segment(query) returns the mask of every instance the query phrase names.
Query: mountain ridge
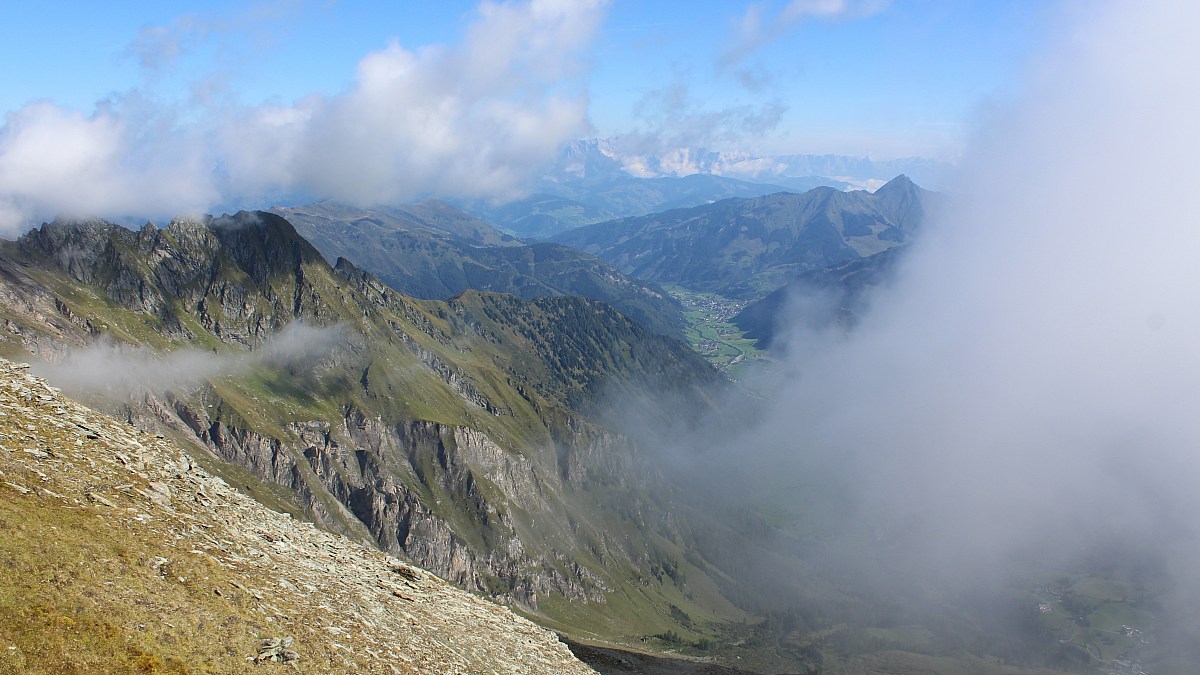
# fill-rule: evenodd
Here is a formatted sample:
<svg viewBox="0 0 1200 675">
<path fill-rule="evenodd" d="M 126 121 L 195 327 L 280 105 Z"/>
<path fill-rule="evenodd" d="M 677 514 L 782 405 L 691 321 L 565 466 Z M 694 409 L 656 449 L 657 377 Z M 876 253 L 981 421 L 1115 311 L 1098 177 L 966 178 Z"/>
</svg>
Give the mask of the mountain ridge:
<svg viewBox="0 0 1200 675">
<path fill-rule="evenodd" d="M 523 237 L 545 239 L 567 230 L 615 218 L 642 215 L 680 207 L 699 205 L 730 197 L 752 197 L 788 189 L 783 185 L 775 185 L 765 181 L 752 181 L 700 172 L 692 172 L 688 175 L 639 175 L 630 171 L 605 143 L 593 141 L 579 141 L 565 145 L 557 162 L 531 189 L 532 194 L 514 201 L 497 203 L 485 200 L 459 202 L 461 207 Z M 816 183 L 846 185 L 818 179 Z"/>
<path fill-rule="evenodd" d="M 1055 613 L 1049 625 L 1031 596 L 1000 584 L 976 597 L 945 596 L 918 583 L 880 590 L 876 579 L 902 579 L 920 551 L 858 547 L 878 534 L 874 524 L 855 525 L 852 493 L 836 472 L 786 472 L 739 442 L 761 413 L 683 344 L 648 332 L 604 303 L 573 297 L 547 297 L 534 301 L 471 289 L 448 301 L 414 301 L 344 259 L 332 268 L 280 217 L 245 212 L 220 219 L 190 220 L 133 231 L 103 222 L 52 224 L 23 241 L 0 243 L 0 354 L 43 355 L 40 371 L 69 387 L 100 366 L 100 390 L 81 390 L 128 423 L 187 445 L 198 465 L 275 508 L 391 553 L 577 639 L 603 647 L 690 655 L 763 672 L 849 670 L 1015 673 L 1090 664 L 1092 657 L 1072 642 L 1073 595 L 1038 598 Z M 85 489 L 116 505 L 164 493 L 151 485 L 114 479 Z M 151 577 L 201 579 L 221 572 L 185 569 L 188 557 L 157 556 L 139 544 L 132 561 L 164 557 L 179 564 Z M 253 649 L 284 657 L 286 633 L 270 632 Z M 290 588 L 275 603 L 261 584 L 238 581 L 289 617 Z M 2 477 L 33 494 L 41 476 L 23 469 Z M 31 579 L 69 579 L 75 568 Z M 137 390 L 120 391 L 120 383 L 147 379 Z M 1086 590 L 1069 579 L 1054 588 Z"/>
<path fill-rule="evenodd" d="M 701 205 L 733 197 L 752 198 L 782 191 L 801 192 L 825 185 L 840 190 L 875 189 L 899 174 L 914 176 L 921 184 L 940 188 L 953 165 L 920 157 L 886 160 L 840 155 L 762 155 L 741 151 L 713 151 L 703 148 L 688 147 L 648 150 L 630 139 L 585 139 L 565 144 L 555 164 L 530 188 L 531 195 L 512 201 L 497 203 L 483 200 L 459 201 L 460 206 L 520 236 L 547 240 L 565 231 L 600 222 Z"/>
<path fill-rule="evenodd" d="M 781 287 L 745 307 L 730 320 L 742 330 L 745 337 L 756 340 L 761 349 L 779 349 L 780 331 L 798 326 L 814 330 L 824 330 L 834 327 L 849 330 L 866 309 L 873 290 L 887 283 L 908 247 L 902 244 L 868 256 L 801 273 Z M 784 311 L 791 306 L 795 311 Z"/>
<path fill-rule="evenodd" d="M 822 186 L 801 194 L 784 192 L 750 199 L 731 199 L 695 207 L 589 225 L 554 237 L 554 241 L 570 245 L 602 258 L 632 276 L 660 283 L 673 283 L 692 289 L 755 299 L 779 287 L 795 274 L 876 253 L 906 240 L 919 225 L 930 197 L 904 176 L 899 176 L 873 193 L 858 191 L 848 193 Z"/>
<path fill-rule="evenodd" d="M 396 210 L 381 211 L 326 204 L 276 208 L 271 212 L 285 216 L 331 262 L 344 257 L 402 293 L 421 299 L 446 299 L 470 289 L 509 293 L 527 300 L 550 295 L 578 295 L 607 302 L 657 333 L 680 338 L 685 321 L 678 303 L 657 285 L 633 279 L 593 256 L 553 243 L 523 243 L 446 204 L 437 203 L 439 220 L 431 223 L 420 216 L 395 217 Z M 463 230 L 476 233 L 470 236 L 455 233 Z M 448 221 L 454 222 L 448 229 L 442 225 Z"/>
</svg>

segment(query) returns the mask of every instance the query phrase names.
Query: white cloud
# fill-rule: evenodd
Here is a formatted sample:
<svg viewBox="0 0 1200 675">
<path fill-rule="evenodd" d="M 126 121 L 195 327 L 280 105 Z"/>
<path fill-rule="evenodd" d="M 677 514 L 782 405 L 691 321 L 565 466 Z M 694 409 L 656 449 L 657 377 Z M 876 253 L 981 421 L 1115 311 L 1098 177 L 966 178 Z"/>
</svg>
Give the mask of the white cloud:
<svg viewBox="0 0 1200 675">
<path fill-rule="evenodd" d="M 189 348 L 166 352 L 114 342 L 106 339 L 68 353 L 57 363 L 38 362 L 33 366 L 36 373 L 73 394 L 90 394 L 117 398 L 167 392 L 186 393 L 194 390 L 207 380 L 225 376 L 259 366 L 282 369 L 304 366 L 310 373 L 314 363 L 326 358 L 335 350 L 346 345 L 348 338 L 347 328 L 343 324 L 321 327 L 308 325 L 302 321 L 293 321 L 271 336 L 257 351 L 246 353 L 218 353 Z"/>
<path fill-rule="evenodd" d="M 581 71 L 580 57 L 601 17 L 602 3 L 535 1 L 524 5 L 484 3 L 463 44 L 455 48 L 435 47 L 411 51 L 394 44 L 361 60 L 353 87 L 341 96 L 313 101 L 303 106 L 306 124 L 291 127 L 301 134 L 290 143 L 296 183 L 312 192 L 360 204 L 398 201 L 426 193 L 500 197 L 516 190 L 524 177 L 553 158 L 563 142 L 587 133 L 586 98 L 566 84 Z M 253 180 L 257 163 L 239 153 L 237 147 L 227 147 L 227 153 L 249 165 L 250 171 L 234 179 Z"/>
<path fill-rule="evenodd" d="M 222 97 L 208 94 L 185 106 L 169 107 L 138 91 L 117 97 L 88 117 L 44 101 L 9 114 L 0 134 L 0 232 L 11 235 L 37 218 L 64 215 L 139 216 L 201 211 L 224 200 L 250 201 L 281 193 L 301 193 L 362 204 L 398 202 L 427 193 L 475 196 L 504 196 L 514 193 L 529 174 L 554 159 L 560 144 L 588 133 L 583 79 L 590 42 L 603 17 L 605 1 L 531 0 L 507 3 L 482 2 L 461 43 L 409 49 L 395 43 L 363 57 L 351 87 L 336 95 L 313 94 L 296 102 L 237 109 L 216 107 Z M 150 70 L 165 67 L 221 28 L 221 23 L 189 17 L 163 29 L 148 29 L 130 49 Z"/>
<path fill-rule="evenodd" d="M 695 99 L 683 73 L 677 73 L 670 85 L 647 92 L 636 104 L 635 112 L 642 124 L 640 129 L 613 140 L 622 153 L 636 155 L 648 160 L 650 155 L 666 155 L 677 152 L 683 147 L 705 147 L 742 144 L 748 139 L 758 139 L 775 130 L 788 108 L 778 100 L 752 103 L 733 103 L 717 108 L 708 107 Z M 637 168 L 630 167 L 636 174 Z"/>
<path fill-rule="evenodd" d="M 484 3 L 461 45 L 426 47 L 413 51 L 394 43 L 361 59 L 352 88 L 338 96 L 308 98 L 294 106 L 251 109 L 223 131 L 223 151 L 232 184 L 253 190 L 292 188 L 363 205 L 400 201 L 428 193 L 499 197 L 515 191 L 527 175 L 553 158 L 560 144 L 587 132 L 586 98 L 572 86 L 583 71 L 582 58 L 602 16 L 603 2 L 536 1 L 519 4 Z"/>
<path fill-rule="evenodd" d="M 1200 94 L 1185 85 L 1200 67 L 1200 43 L 1191 35 L 1200 18 L 1196 3 L 1119 1 L 1091 7 L 1063 46 L 1032 63 L 1030 88 L 1018 105 L 982 130 L 943 216 L 926 229 L 893 288 L 877 296 L 875 308 L 846 340 L 814 341 L 792 359 L 798 376 L 782 391 L 773 429 L 775 446 L 851 464 L 867 517 L 892 525 L 905 522 L 911 550 L 921 550 L 929 569 L 943 569 L 938 561 L 971 561 L 983 575 L 1020 546 L 1043 542 L 1046 557 L 1103 541 L 1149 541 L 1145 555 L 1160 555 L 1191 573 L 1200 558 L 1200 414 L 1200 314 L 1195 295 L 1200 286 L 1200 214 L 1189 199 L 1162 190 L 1159 178 L 1165 171 L 1183 185 L 1200 184 Z"/>
<path fill-rule="evenodd" d="M 136 59 L 141 67 L 151 71 L 171 67 L 186 53 L 205 41 L 210 36 L 227 28 L 222 21 L 206 19 L 198 14 L 192 13 L 177 18 L 168 26 L 154 25 L 146 25 L 139 30 L 137 38 L 126 48 L 126 55 Z"/>
<path fill-rule="evenodd" d="M 138 118 L 128 108 L 124 114 L 106 105 L 89 117 L 68 111 L 48 102 L 35 102 L 7 115 L 0 133 L 0 214 L 7 215 L 0 223 L 0 232 L 9 234 L 32 218 L 50 211 L 64 215 L 121 214 L 142 209 L 157 213 L 166 210 L 182 211 L 202 206 L 217 197 L 196 155 L 186 150 L 187 139 L 162 125 L 170 126 L 170 120 L 140 119 L 147 127 L 133 128 L 130 123 Z M 169 143 L 155 136 L 163 132 Z"/>
<path fill-rule="evenodd" d="M 862 19 L 881 13 L 889 6 L 891 0 L 790 0 L 781 8 L 777 8 L 777 3 L 764 1 L 751 3 L 746 11 L 733 25 L 733 35 L 721 58 L 721 64 L 726 67 L 736 66 L 751 53 L 782 37 L 805 21 L 812 19 L 835 21 Z M 750 71 L 740 71 L 739 76 L 746 85 L 752 88 L 761 77 Z"/>
<path fill-rule="evenodd" d="M 253 58 L 253 50 L 274 42 L 287 35 L 290 20 L 301 15 L 311 0 L 260 0 L 240 7 L 239 11 L 227 14 L 196 12 L 181 15 L 164 25 L 147 24 L 140 28 L 136 38 L 127 45 L 124 55 L 137 61 L 142 68 L 153 75 L 169 70 L 197 51 L 215 46 L 224 61 L 234 63 L 241 59 Z"/>
</svg>

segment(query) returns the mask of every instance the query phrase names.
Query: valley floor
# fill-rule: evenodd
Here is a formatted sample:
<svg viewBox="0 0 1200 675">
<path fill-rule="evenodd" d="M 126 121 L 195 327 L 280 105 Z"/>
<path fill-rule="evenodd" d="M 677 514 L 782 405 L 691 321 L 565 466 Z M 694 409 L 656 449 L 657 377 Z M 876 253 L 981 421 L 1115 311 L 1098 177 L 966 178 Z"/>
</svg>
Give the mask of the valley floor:
<svg viewBox="0 0 1200 675">
<path fill-rule="evenodd" d="M 761 373 L 770 367 L 771 359 L 767 352 L 758 348 L 755 340 L 746 338 L 740 329 L 731 321 L 747 304 L 718 294 L 693 291 L 677 286 L 667 286 L 666 290 L 685 307 L 685 316 L 689 323 L 685 333 L 689 344 L 712 364 L 734 380 L 742 381 Z"/>
</svg>

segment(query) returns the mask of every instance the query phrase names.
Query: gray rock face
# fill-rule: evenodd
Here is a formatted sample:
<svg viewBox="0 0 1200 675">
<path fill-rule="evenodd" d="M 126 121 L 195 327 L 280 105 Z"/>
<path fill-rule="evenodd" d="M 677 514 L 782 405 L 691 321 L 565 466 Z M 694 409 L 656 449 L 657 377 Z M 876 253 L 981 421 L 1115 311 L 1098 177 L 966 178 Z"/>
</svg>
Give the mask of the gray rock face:
<svg viewBox="0 0 1200 675">
<path fill-rule="evenodd" d="M 531 460 L 502 449 L 479 430 L 419 420 L 392 426 L 350 409 L 337 429 L 324 420 L 289 424 L 290 442 L 211 420 L 204 411 L 176 398 L 169 409 L 158 405 L 157 414 L 173 416 L 175 429 L 185 428 L 214 454 L 294 493 L 321 527 L 354 535 L 346 520 L 362 523 L 381 550 L 407 558 L 466 589 L 482 592 L 497 592 L 493 579 L 499 579 L 510 588 L 501 595 L 532 608 L 537 607 L 537 592 L 555 592 L 574 599 L 604 602 L 603 584 L 577 565 L 573 576 L 562 575 L 545 558 L 530 556 L 506 510 L 510 504 L 530 513 L 549 513 L 554 506 L 546 495 L 547 486 Z M 428 503 L 452 499 L 483 534 L 483 541 L 472 545 Z M 584 462 L 605 454 L 603 446 L 572 453 L 567 480 L 583 481 Z M 336 500 L 333 508 L 314 493 L 312 480 Z"/>
<path fill-rule="evenodd" d="M 193 338 L 191 332 L 180 319 L 182 314 L 194 312 L 202 326 L 225 342 L 253 348 L 300 314 L 319 321 L 330 317 L 305 280 L 304 264 L 320 261 L 320 254 L 298 235 L 286 220 L 271 214 L 242 212 L 236 215 L 202 220 L 175 220 L 161 230 L 149 224 L 137 233 L 104 221 L 52 222 L 28 233 L 16 243 L 21 252 L 41 257 L 80 283 L 103 288 L 108 298 L 128 310 L 158 317 L 167 336 Z"/>
</svg>

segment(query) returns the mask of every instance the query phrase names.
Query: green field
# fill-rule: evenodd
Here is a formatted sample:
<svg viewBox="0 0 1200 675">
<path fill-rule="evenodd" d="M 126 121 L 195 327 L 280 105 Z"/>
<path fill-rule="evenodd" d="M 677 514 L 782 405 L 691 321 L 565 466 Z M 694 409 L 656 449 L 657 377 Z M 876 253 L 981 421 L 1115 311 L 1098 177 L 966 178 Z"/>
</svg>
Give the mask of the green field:
<svg viewBox="0 0 1200 675">
<path fill-rule="evenodd" d="M 689 323 L 684 333 L 690 345 L 713 365 L 735 381 L 744 381 L 753 375 L 771 371 L 772 361 L 767 352 L 758 348 L 755 340 L 744 337 L 743 333 L 731 320 L 748 304 L 744 301 L 734 300 L 715 293 L 694 291 L 678 286 L 665 286 L 666 290 L 685 306 L 684 314 Z"/>
</svg>

